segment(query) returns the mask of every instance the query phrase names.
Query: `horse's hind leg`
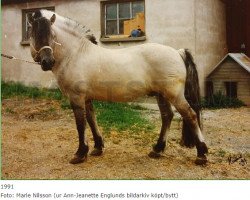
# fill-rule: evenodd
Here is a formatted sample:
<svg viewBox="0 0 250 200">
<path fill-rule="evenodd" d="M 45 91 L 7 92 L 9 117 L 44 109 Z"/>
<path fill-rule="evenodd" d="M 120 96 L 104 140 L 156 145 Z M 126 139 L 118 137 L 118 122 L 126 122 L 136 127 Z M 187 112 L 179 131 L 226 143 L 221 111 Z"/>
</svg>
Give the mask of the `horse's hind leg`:
<svg viewBox="0 0 250 200">
<path fill-rule="evenodd" d="M 203 135 L 202 135 L 200 127 L 199 128 L 198 118 L 196 114 L 189 104 L 188 103 L 184 96 L 185 95 L 182 95 L 174 101 L 171 102 L 175 107 L 180 114 L 182 115 L 183 119 L 188 126 L 190 127 L 190 131 L 193 131 L 193 133 L 190 132 L 190 134 L 195 143 L 197 150 L 197 155 L 196 164 L 205 164 L 207 161 L 206 154 L 208 153 L 208 149 L 205 143 Z"/>
<path fill-rule="evenodd" d="M 98 156 L 102 154 L 103 152 L 104 143 L 103 142 L 103 138 L 100 132 L 99 131 L 96 120 L 96 117 L 94 111 L 93 105 L 91 100 L 87 101 L 86 102 L 86 113 L 87 121 L 91 129 L 93 135 L 94 141 L 94 149 L 91 153 L 91 155 L 96 156 Z"/>
<path fill-rule="evenodd" d="M 153 149 L 154 150 L 149 153 L 149 156 L 155 158 L 160 157 L 160 153 L 163 152 L 166 146 L 166 141 L 167 133 L 170 127 L 173 116 L 173 112 L 171 106 L 171 105 L 160 93 L 157 97 L 157 102 L 160 110 L 162 122 L 162 126 L 161 128 L 160 135 L 156 144 L 157 145 L 154 145 Z"/>
</svg>

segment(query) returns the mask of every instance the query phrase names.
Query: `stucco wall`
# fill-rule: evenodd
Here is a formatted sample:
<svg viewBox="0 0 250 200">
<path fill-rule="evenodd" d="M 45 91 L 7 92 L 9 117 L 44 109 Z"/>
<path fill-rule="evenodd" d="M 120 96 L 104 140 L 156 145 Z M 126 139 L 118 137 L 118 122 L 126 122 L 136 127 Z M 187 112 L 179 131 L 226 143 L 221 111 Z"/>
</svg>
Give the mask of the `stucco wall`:
<svg viewBox="0 0 250 200">
<path fill-rule="evenodd" d="M 218 63 L 227 53 L 226 34 L 226 14 L 225 5 L 222 1 L 218 0 L 195 0 L 195 44 L 195 56 L 197 67 L 198 65 L 200 81 L 202 92 L 204 92 L 204 80 L 213 69 Z"/>
<path fill-rule="evenodd" d="M 182 48 L 189 48 L 192 52 L 196 60 L 200 76 L 201 88 L 203 89 L 204 78 L 221 58 L 226 54 L 226 33 L 225 10 L 225 5 L 219 0 L 162 0 L 145 0 L 146 30 L 146 41 L 142 42 L 127 42 L 103 43 L 99 42 L 99 44 L 108 48 L 121 48 L 146 42 L 155 42 L 171 46 L 177 49 Z M 62 15 L 76 20 L 90 28 L 96 37 L 99 39 L 101 33 L 100 0 L 68 1 L 63 0 L 52 2 L 46 1 L 24 4 L 2 6 L 2 52 L 8 54 L 30 60 L 29 47 L 20 45 L 21 37 L 21 9 L 48 6 L 55 6 L 56 12 Z M 55 85 L 53 81 L 53 77 L 51 73 L 41 71 L 39 66 L 23 63 L 16 61 L 9 61 L 6 59 L 2 59 L 2 76 L 3 80 L 11 80 L 24 82 L 26 84 L 33 84 L 47 87 Z"/>
</svg>

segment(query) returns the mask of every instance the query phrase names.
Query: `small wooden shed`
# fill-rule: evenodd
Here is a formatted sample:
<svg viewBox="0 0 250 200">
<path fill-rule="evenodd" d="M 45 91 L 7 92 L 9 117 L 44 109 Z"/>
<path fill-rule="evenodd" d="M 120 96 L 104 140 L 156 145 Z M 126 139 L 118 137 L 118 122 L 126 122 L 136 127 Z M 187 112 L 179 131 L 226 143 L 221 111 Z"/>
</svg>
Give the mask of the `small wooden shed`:
<svg viewBox="0 0 250 200">
<path fill-rule="evenodd" d="M 246 54 L 240 53 L 229 53 L 218 63 L 212 72 L 208 75 L 206 85 L 206 96 L 208 97 L 219 92 L 229 97 L 234 97 L 239 99 L 245 103 L 246 105 L 250 106 L 250 58 L 245 55 Z"/>
</svg>

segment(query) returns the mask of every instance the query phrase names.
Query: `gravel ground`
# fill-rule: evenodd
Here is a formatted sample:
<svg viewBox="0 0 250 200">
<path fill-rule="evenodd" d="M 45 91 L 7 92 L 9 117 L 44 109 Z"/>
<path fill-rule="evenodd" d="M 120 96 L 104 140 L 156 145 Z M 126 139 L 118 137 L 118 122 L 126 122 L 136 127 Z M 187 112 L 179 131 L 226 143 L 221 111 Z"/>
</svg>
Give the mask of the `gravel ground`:
<svg viewBox="0 0 250 200">
<path fill-rule="evenodd" d="M 103 155 L 99 157 L 93 157 L 89 156 L 87 162 L 76 165 L 72 165 L 68 162 L 72 157 L 78 145 L 74 119 L 71 110 L 62 110 L 58 102 L 45 100 L 23 100 L 11 99 L 2 101 L 2 179 L 250 179 L 250 108 L 210 110 L 203 110 L 203 131 L 209 147 L 209 163 L 205 166 L 196 166 L 194 162 L 196 154 L 196 149 L 188 149 L 179 145 L 181 128 L 181 119 L 177 114 L 172 123 L 166 150 L 162 157 L 158 159 L 152 159 L 147 156 L 153 145 L 157 139 L 160 126 L 160 120 L 159 111 L 155 109 L 151 109 L 142 111 L 142 115 L 147 117 L 155 123 L 157 128 L 152 132 L 145 132 L 137 133 L 123 132 L 121 133 L 114 131 L 104 135 L 105 141 L 105 150 Z M 87 133 L 91 148 L 93 147 L 93 143 L 90 131 L 87 128 Z"/>
</svg>

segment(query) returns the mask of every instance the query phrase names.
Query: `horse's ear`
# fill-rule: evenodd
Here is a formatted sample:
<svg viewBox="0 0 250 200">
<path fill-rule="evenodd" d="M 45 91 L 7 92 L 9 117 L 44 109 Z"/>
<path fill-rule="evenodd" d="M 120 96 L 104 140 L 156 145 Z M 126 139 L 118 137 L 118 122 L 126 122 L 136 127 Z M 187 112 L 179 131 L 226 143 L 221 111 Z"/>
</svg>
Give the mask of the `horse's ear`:
<svg viewBox="0 0 250 200">
<path fill-rule="evenodd" d="M 28 22 L 31 26 L 33 24 L 34 20 L 33 16 L 31 15 L 33 14 L 28 14 L 27 18 L 28 20 Z"/>
<path fill-rule="evenodd" d="M 50 19 L 51 23 L 51 25 L 55 22 L 56 18 L 56 15 L 54 13 Z"/>
</svg>

